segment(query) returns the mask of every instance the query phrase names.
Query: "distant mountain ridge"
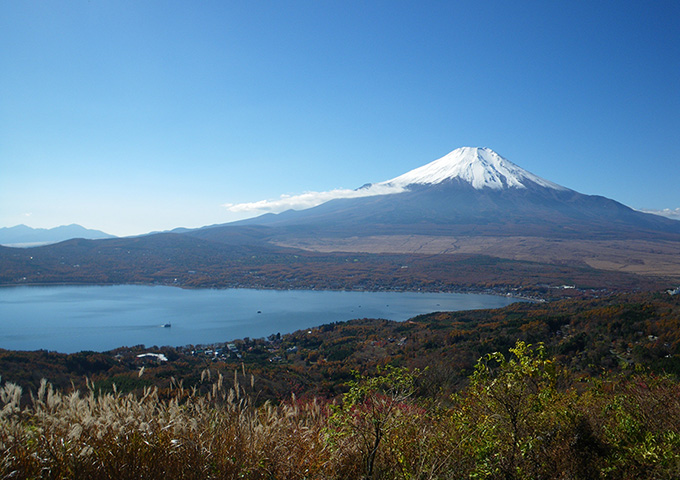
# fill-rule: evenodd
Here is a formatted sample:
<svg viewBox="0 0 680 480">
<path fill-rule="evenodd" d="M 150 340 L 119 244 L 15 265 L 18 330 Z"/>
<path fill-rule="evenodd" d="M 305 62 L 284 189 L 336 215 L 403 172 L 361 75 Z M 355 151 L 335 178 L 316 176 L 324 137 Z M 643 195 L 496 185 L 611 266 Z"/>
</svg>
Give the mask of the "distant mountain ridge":
<svg viewBox="0 0 680 480">
<path fill-rule="evenodd" d="M 12 227 L 4 227 L 0 228 L 0 245 L 11 246 L 33 246 L 54 243 L 76 238 L 95 239 L 116 238 L 114 236 L 98 230 L 88 229 L 79 225 L 75 224 L 60 226 L 49 229 L 39 228 L 33 228 L 22 224 Z"/>
</svg>

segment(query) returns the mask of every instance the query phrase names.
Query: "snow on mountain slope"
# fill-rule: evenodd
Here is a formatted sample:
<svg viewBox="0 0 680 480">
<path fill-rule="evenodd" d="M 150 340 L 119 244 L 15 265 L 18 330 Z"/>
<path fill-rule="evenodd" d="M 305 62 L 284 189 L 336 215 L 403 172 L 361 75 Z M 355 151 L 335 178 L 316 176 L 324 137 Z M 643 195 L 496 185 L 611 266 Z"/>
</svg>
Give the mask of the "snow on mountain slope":
<svg viewBox="0 0 680 480">
<path fill-rule="evenodd" d="M 433 185 L 456 179 L 466 182 L 479 191 L 485 188 L 497 190 L 508 188 L 524 189 L 531 184 L 557 191 L 568 192 L 572 190 L 541 178 L 525 170 L 499 155 L 489 148 L 462 147 L 453 151 L 441 158 L 390 180 L 377 183 L 368 183 L 354 190 L 340 188 L 331 191 L 319 192 L 312 191 L 297 195 L 283 195 L 279 198 L 239 204 L 223 204 L 231 212 L 262 212 L 280 213 L 290 209 L 302 210 L 318 206 L 331 200 L 346 199 L 381 196 L 404 193 L 410 190 L 409 186 L 422 185 Z"/>
<path fill-rule="evenodd" d="M 511 188 L 526 188 L 528 181 L 547 188 L 564 191 L 569 190 L 559 185 L 541 178 L 525 170 L 499 155 L 490 148 L 461 147 L 434 161 L 395 178 L 379 184 L 388 186 L 403 187 L 416 184 L 437 184 L 452 179 L 459 179 L 470 184 L 476 189 L 490 188 L 494 189 Z"/>
</svg>

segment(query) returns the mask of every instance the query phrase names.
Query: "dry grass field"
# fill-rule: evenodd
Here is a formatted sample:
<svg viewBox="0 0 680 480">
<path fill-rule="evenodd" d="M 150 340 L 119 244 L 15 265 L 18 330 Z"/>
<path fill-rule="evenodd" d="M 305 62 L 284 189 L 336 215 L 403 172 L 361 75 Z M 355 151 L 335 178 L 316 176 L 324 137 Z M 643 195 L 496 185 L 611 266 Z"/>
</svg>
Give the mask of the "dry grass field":
<svg viewBox="0 0 680 480">
<path fill-rule="evenodd" d="M 447 236 L 404 235 L 338 238 L 319 238 L 291 241 L 278 241 L 276 245 L 326 253 L 335 252 L 409 254 L 476 254 L 489 255 L 506 259 L 558 264 L 586 265 L 599 270 L 614 271 L 644 275 L 669 277 L 680 280 L 680 242 L 640 240 L 595 240 L 549 239 L 539 237 Z"/>
</svg>

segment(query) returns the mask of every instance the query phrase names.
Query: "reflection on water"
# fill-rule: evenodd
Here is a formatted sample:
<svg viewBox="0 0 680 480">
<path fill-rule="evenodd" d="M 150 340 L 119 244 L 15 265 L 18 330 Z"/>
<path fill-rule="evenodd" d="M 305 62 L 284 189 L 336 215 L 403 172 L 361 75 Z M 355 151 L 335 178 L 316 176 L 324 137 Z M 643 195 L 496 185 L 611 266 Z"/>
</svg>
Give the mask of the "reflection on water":
<svg viewBox="0 0 680 480">
<path fill-rule="evenodd" d="M 118 286 L 65 286 L 0 288 L 0 348 L 16 350 L 31 350 L 44 349 L 68 353 L 83 350 L 104 351 L 118 347 L 143 344 L 147 346 L 201 344 L 217 343 L 245 337 L 256 338 L 354 318 L 383 318 L 400 321 L 428 312 L 502 307 L 517 300 L 499 296 L 470 294 L 391 292 L 349 292 L 327 291 L 230 289 L 220 290 L 204 289 L 192 290 L 155 286 L 122 285 Z"/>
</svg>

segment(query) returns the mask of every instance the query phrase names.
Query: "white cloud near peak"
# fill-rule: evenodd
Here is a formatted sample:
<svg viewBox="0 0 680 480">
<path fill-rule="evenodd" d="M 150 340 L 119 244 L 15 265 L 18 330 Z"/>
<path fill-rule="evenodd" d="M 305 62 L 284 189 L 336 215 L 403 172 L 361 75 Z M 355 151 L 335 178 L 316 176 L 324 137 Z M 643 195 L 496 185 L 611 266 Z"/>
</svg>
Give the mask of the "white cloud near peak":
<svg viewBox="0 0 680 480">
<path fill-rule="evenodd" d="M 231 212 L 240 213 L 279 213 L 290 209 L 297 210 L 301 210 L 313 207 L 332 200 L 339 199 L 359 198 L 364 197 L 400 193 L 404 191 L 404 187 L 382 184 L 373 184 L 356 190 L 348 189 L 337 189 L 321 192 L 307 192 L 296 195 L 282 195 L 277 199 L 235 204 L 231 203 L 222 205 Z"/>
<path fill-rule="evenodd" d="M 670 209 L 672 208 L 666 208 L 661 210 L 647 209 L 638 209 L 642 212 L 658 215 L 677 220 L 680 220 L 680 208 Z"/>
</svg>

